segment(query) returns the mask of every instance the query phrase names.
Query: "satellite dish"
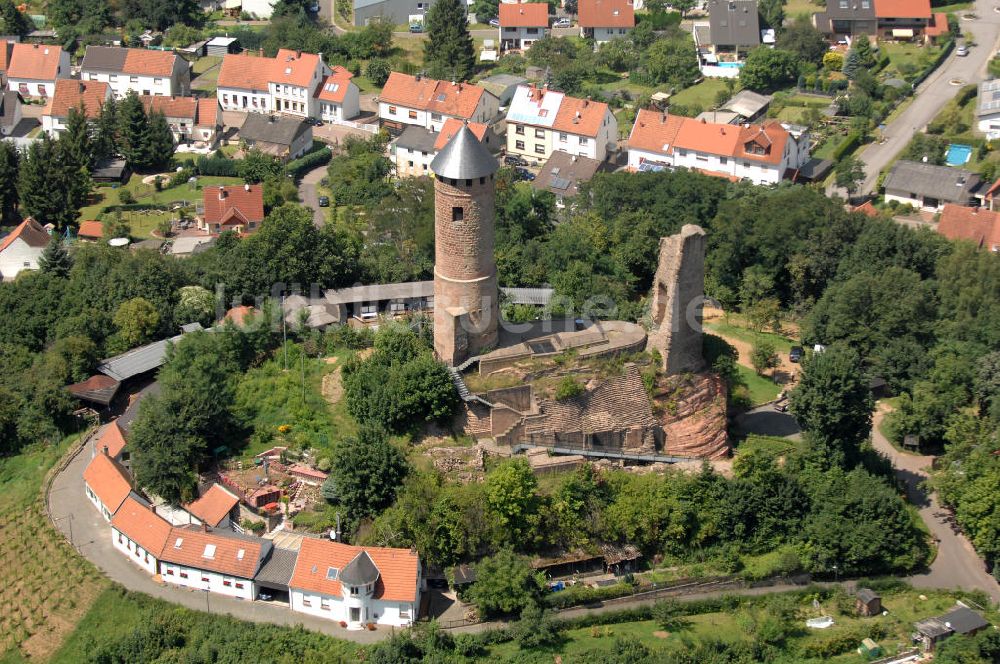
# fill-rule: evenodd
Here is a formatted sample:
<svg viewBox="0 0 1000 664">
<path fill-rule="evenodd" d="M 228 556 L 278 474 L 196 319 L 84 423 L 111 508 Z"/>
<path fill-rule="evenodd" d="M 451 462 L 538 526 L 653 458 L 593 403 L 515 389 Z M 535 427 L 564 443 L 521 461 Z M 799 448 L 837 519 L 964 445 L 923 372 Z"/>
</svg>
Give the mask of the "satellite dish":
<svg viewBox="0 0 1000 664">
<path fill-rule="evenodd" d="M 113 238 L 108 241 L 108 244 L 113 247 L 122 247 L 127 246 L 130 242 L 130 238 Z"/>
</svg>

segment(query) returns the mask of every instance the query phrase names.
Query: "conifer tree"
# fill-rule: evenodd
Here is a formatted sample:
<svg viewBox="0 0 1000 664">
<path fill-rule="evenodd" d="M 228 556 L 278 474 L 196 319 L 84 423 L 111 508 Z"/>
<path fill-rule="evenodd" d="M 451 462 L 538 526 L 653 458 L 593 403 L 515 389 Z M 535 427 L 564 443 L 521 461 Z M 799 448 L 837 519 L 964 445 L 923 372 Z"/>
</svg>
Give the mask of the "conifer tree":
<svg viewBox="0 0 1000 664">
<path fill-rule="evenodd" d="M 96 123 L 93 139 L 93 146 L 92 151 L 93 161 L 95 165 L 118 154 L 118 113 L 117 103 L 112 99 L 106 101 L 101 107 Z"/>
<path fill-rule="evenodd" d="M 17 185 L 20 156 L 14 144 L 8 141 L 0 141 L 0 223 L 9 225 L 16 221 L 16 211 L 18 203 Z"/>
<path fill-rule="evenodd" d="M 173 135 L 164 115 L 162 112 L 153 112 L 148 117 L 148 123 L 144 149 L 148 162 L 148 167 L 159 170 L 168 166 L 174 153 Z"/>
<path fill-rule="evenodd" d="M 66 128 L 59 139 L 63 151 L 63 155 L 70 158 L 76 166 L 89 166 L 93 153 L 93 147 L 90 135 L 90 128 L 84 112 L 82 108 L 71 108 L 68 114 Z"/>
<path fill-rule="evenodd" d="M 54 233 L 50 241 L 39 258 L 38 264 L 41 271 L 61 277 L 67 277 L 72 266 L 72 261 L 59 233 Z"/>
<path fill-rule="evenodd" d="M 119 152 L 133 169 L 141 171 L 147 168 L 149 161 L 146 149 L 148 143 L 149 125 L 148 119 L 142 104 L 137 94 L 131 90 L 118 107 L 119 145 Z"/>
<path fill-rule="evenodd" d="M 473 40 L 468 30 L 465 3 L 458 0 L 436 0 L 426 14 L 426 23 L 428 38 L 424 45 L 425 61 L 429 72 L 432 76 L 458 81 L 465 81 L 473 74 L 476 61 Z"/>
</svg>

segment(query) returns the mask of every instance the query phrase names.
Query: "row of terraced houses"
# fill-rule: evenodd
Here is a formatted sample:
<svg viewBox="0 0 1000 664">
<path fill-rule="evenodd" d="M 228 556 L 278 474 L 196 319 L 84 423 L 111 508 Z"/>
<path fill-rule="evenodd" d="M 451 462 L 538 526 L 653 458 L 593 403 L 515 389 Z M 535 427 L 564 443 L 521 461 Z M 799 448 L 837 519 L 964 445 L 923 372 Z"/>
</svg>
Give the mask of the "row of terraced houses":
<svg viewBox="0 0 1000 664">
<path fill-rule="evenodd" d="M 109 423 L 95 437 L 91 459 L 83 475 L 85 494 L 108 524 L 108 534 L 115 549 L 156 579 L 171 586 L 211 592 L 246 601 L 265 599 L 287 603 L 291 610 L 341 623 L 349 629 L 363 629 L 368 625 L 409 626 L 417 619 L 424 582 L 418 553 L 408 549 L 354 546 L 319 538 L 303 537 L 297 550 L 278 547 L 267 539 L 244 534 L 238 526 L 242 507 L 236 495 L 215 483 L 196 500 L 179 509 L 154 505 L 135 484 L 129 469 L 130 462 L 126 435 L 116 422 Z"/>
</svg>

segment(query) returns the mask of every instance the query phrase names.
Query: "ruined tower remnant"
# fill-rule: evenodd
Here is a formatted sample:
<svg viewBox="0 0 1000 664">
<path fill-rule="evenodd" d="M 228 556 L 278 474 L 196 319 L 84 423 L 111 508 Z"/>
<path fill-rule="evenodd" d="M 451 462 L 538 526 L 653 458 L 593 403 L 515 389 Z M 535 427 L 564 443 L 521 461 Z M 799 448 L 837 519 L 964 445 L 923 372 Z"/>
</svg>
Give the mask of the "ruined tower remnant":
<svg viewBox="0 0 1000 664">
<path fill-rule="evenodd" d="M 660 239 L 659 261 L 652 288 L 652 327 L 647 342 L 647 350 L 657 349 L 662 356 L 663 369 L 669 374 L 700 370 L 703 364 L 701 323 L 704 286 L 705 234 L 698 225 L 685 225 L 678 234 Z"/>
<path fill-rule="evenodd" d="M 452 367 L 496 344 L 499 312 L 496 267 L 494 255 L 495 174 L 499 167 L 498 162 L 467 127 L 463 127 L 435 157 L 430 166 L 435 176 L 434 349 L 439 359 Z"/>
</svg>

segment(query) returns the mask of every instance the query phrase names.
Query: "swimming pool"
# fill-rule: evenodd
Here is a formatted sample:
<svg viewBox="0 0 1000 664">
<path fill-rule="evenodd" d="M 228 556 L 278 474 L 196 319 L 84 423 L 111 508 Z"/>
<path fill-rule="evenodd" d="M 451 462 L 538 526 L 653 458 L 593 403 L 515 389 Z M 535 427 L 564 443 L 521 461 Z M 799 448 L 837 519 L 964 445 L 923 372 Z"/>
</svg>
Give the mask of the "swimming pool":
<svg viewBox="0 0 1000 664">
<path fill-rule="evenodd" d="M 717 66 L 724 68 L 741 68 L 744 63 L 740 62 L 719 62 Z"/>
<path fill-rule="evenodd" d="M 950 144 L 947 149 L 946 164 L 953 166 L 963 166 L 970 160 L 973 150 L 972 146 L 961 144 Z"/>
</svg>

